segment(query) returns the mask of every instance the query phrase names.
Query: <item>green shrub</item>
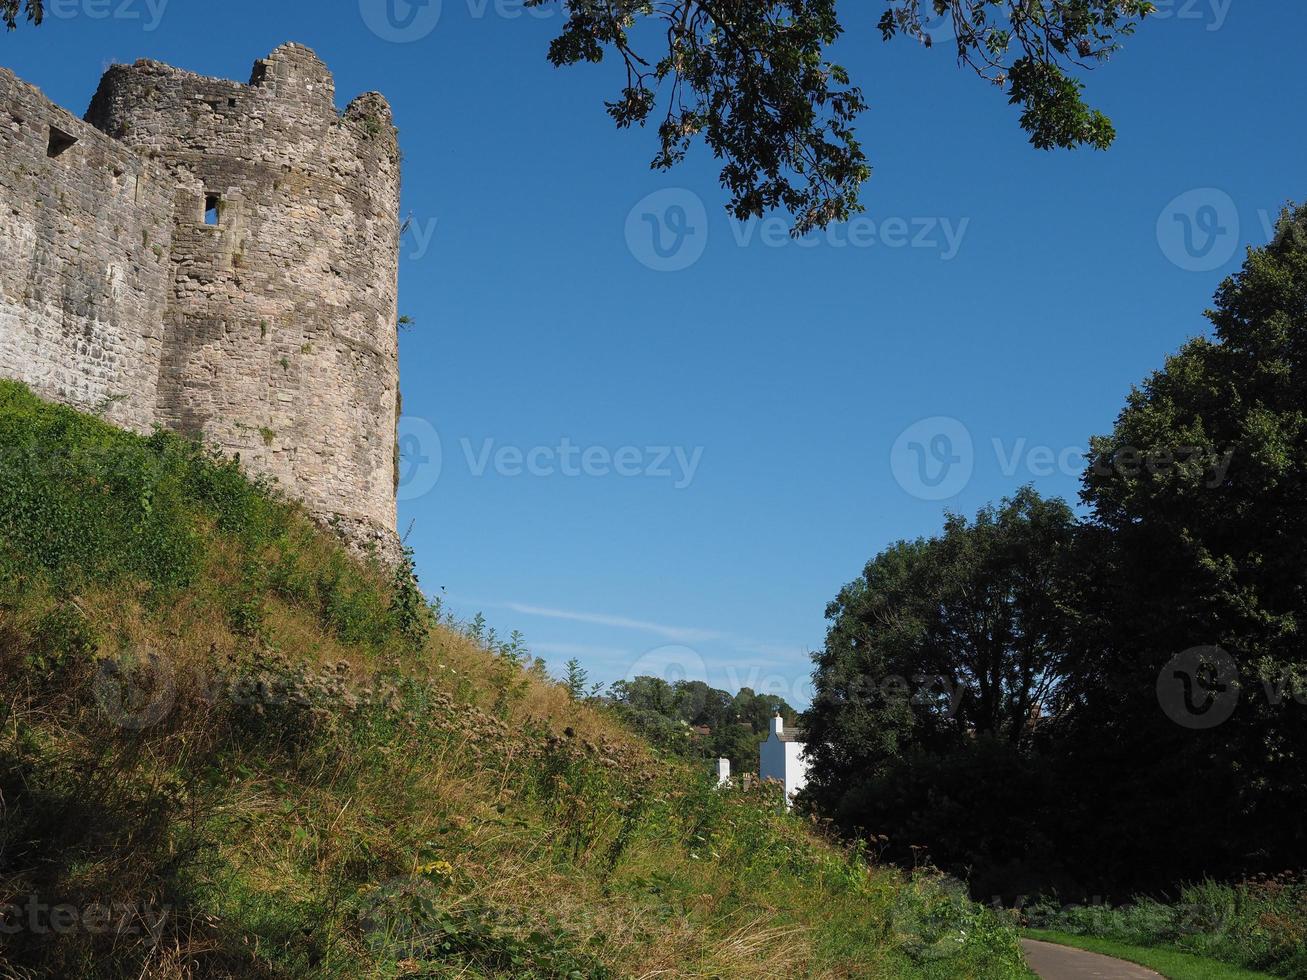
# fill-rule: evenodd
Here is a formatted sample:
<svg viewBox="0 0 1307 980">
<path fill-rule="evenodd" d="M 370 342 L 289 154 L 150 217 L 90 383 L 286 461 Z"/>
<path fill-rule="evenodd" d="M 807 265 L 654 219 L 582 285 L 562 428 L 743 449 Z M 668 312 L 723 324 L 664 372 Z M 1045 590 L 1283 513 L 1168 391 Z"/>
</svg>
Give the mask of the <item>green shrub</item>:
<svg viewBox="0 0 1307 980">
<path fill-rule="evenodd" d="M 556 921 L 541 929 L 528 916 L 476 902 L 468 903 L 444 893 L 441 869 L 434 872 L 397 880 L 366 893 L 357 910 L 359 924 L 370 950 L 381 962 L 402 963 L 409 972 L 438 971 L 436 975 L 468 974 L 473 976 L 522 978 L 581 978 L 606 980 L 617 975 L 582 948 L 581 941 Z"/>
<path fill-rule="evenodd" d="M 1307 976 L 1307 881 L 1288 873 L 1275 876 L 1262 875 L 1233 885 L 1209 881 L 1182 887 L 1177 902 L 1165 903 L 1144 896 L 1127 905 L 1060 906 L 1047 899 L 1025 910 L 1030 926 L 1080 935 L 1109 939 L 1137 946 L 1174 948 L 1238 966 L 1286 977 Z"/>
<path fill-rule="evenodd" d="M 249 552 L 268 545 L 288 524 L 294 509 L 242 475 L 236 461 L 224 459 L 197 444 L 160 430 L 145 438 L 116 429 L 95 418 L 39 400 L 20 384 L 0 381 L 0 565 L 9 576 L 43 573 L 62 591 L 134 578 L 147 584 L 160 602 L 194 582 L 206 560 L 206 524 L 240 541 Z"/>
</svg>

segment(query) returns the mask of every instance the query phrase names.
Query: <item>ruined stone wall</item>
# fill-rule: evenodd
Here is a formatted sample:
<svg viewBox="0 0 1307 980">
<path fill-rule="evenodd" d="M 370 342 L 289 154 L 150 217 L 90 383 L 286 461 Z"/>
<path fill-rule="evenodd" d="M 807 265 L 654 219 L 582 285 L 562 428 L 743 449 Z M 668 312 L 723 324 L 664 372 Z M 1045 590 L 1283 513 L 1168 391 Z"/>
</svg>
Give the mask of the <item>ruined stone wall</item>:
<svg viewBox="0 0 1307 980">
<path fill-rule="evenodd" d="M 269 476 L 357 544 L 379 544 L 383 557 L 397 556 L 394 474 L 398 391 L 397 330 L 399 151 L 389 106 L 379 94 L 367 93 L 337 112 L 332 77 L 311 50 L 290 43 L 256 64 L 249 84 L 206 78 L 149 60 L 108 70 L 83 122 L 0 68 L 0 374 L 24 381 L 45 397 L 100 412 L 110 421 L 140 431 L 162 424 L 237 453 L 248 471 Z"/>
<path fill-rule="evenodd" d="M 164 315 L 172 277 L 173 190 L 168 174 L 48 100 L 39 90 L 0 68 L 0 372 L 25 383 L 42 396 L 88 410 L 100 410 L 109 421 L 146 432 L 155 420 Z"/>
<path fill-rule="evenodd" d="M 176 270 L 165 313 L 156 415 L 165 424 L 237 452 L 250 470 L 270 475 L 320 515 L 339 518 L 355 535 L 395 531 L 394 436 L 398 392 L 397 301 L 399 158 L 389 105 L 375 92 L 357 98 L 341 116 L 335 108 L 333 77 L 308 48 L 287 44 L 256 65 L 249 85 L 207 78 L 151 61 L 109 69 L 86 116 L 95 126 L 170 171 L 176 188 L 170 254 Z M 206 201 L 218 205 L 216 226 L 205 222 Z"/>
</svg>

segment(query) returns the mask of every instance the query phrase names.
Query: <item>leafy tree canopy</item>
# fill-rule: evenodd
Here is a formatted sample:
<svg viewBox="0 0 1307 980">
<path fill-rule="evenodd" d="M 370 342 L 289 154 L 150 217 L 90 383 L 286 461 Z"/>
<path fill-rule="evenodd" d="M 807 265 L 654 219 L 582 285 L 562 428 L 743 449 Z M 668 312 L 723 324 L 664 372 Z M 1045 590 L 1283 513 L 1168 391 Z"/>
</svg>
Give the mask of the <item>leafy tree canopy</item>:
<svg viewBox="0 0 1307 980">
<path fill-rule="evenodd" d="M 940 537 L 895 544 L 870 561 L 861 578 L 846 586 L 826 611 L 830 624 L 824 650 L 816 656 L 814 705 L 805 715 L 818 795 L 841 796 L 858 776 L 876 771 L 914 746 L 942 750 L 984 735 L 1018 746 L 1030 741 L 1038 716 L 1055 713 L 1071 623 L 1063 591 L 1074 556 L 1075 522 L 1069 507 L 1060 500 L 1046 500 L 1027 486 L 997 507 L 987 505 L 973 520 L 950 514 Z"/>
<path fill-rule="evenodd" d="M 1215 334 L 1190 341 L 1130 395 L 1111 435 L 1094 439 L 1082 495 L 1098 523 L 1126 548 L 1150 551 L 1149 574 L 1167 576 L 1166 587 L 1149 590 L 1173 603 L 1162 642 L 1168 645 L 1218 641 L 1238 647 L 1260 646 L 1298 656 L 1297 624 L 1307 613 L 1307 572 L 1297 548 L 1285 545 L 1307 537 L 1307 318 L 1307 207 L 1285 210 L 1273 242 L 1250 252 L 1242 270 L 1221 284 L 1208 316 Z"/>
<path fill-rule="evenodd" d="M 1088 743 L 1108 719 L 1125 743 L 1173 744 L 1167 755 L 1197 769 L 1236 759 L 1241 788 L 1229 804 L 1243 808 L 1250 827 L 1284 822 L 1274 833 L 1282 841 L 1307 841 L 1294 814 L 1307 805 L 1307 714 L 1295 699 L 1307 692 L 1307 658 L 1302 647 L 1307 621 L 1307 567 L 1301 553 L 1307 534 L 1307 207 L 1285 209 L 1272 243 L 1249 251 L 1243 268 L 1221 284 L 1208 314 L 1214 335 L 1192 340 L 1130 394 L 1112 434 L 1094 440 L 1082 492 L 1100 540 L 1096 588 L 1087 605 L 1090 640 L 1073 672 Z M 1238 708 L 1221 724 L 1197 735 L 1159 711 L 1154 685 L 1165 665 L 1185 650 L 1219 646 L 1233 673 Z M 1200 696 L 1192 706 L 1196 714 L 1206 706 Z"/>
<path fill-rule="evenodd" d="M 36 25 L 41 24 L 43 20 L 44 6 L 43 0 L 0 0 L 0 14 L 9 30 L 15 29 L 21 16 L 25 15 L 26 19 Z"/>
<path fill-rule="evenodd" d="M 651 166 L 667 170 L 681 161 L 698 138 L 722 161 L 720 181 L 730 195 L 729 210 L 741 220 L 780 208 L 794 215 L 796 236 L 841 220 L 860 210 L 859 191 L 872 172 L 852 124 L 867 103 L 845 69 L 827 56 L 843 32 L 835 0 L 525 0 L 530 7 L 565 6 L 565 20 L 547 55 L 555 66 L 602 62 L 609 54 L 621 60 L 625 84 L 606 108 L 619 128 L 657 122 L 658 148 Z M 878 28 L 886 40 L 902 35 L 931 47 L 930 20 L 946 24 L 959 62 L 1005 91 L 1033 145 L 1040 148 L 1107 147 L 1115 137 L 1109 118 L 1086 104 L 1077 74 L 1105 60 L 1155 7 L 1147 0 L 887 0 Z M 37 25 L 42 21 L 43 0 L 0 0 L 0 15 L 11 30 L 24 18 Z"/>
<path fill-rule="evenodd" d="M 938 538 L 898 544 L 877 556 L 829 608 L 831 627 L 816 666 L 817 693 L 807 724 L 816 758 L 810 795 L 845 828 L 886 834 L 892 855 L 910 861 L 909 845 L 924 845 L 945 868 L 970 875 L 978 888 L 1012 895 L 1047 888 L 1078 894 L 1164 889 L 1178 881 L 1269 872 L 1306 863 L 1307 657 L 1307 566 L 1301 556 L 1307 533 L 1307 207 L 1289 207 L 1268 246 L 1250 250 L 1241 270 L 1221 284 L 1209 313 L 1213 333 L 1189 342 L 1130 394 L 1111 434 L 1093 440 L 1081 491 L 1089 514 L 1077 523 L 1060 502 L 1041 501 L 1029 490 L 968 522 L 952 516 Z M 938 673 L 963 693 L 950 703 L 927 684 Z"/>
<path fill-rule="evenodd" d="M 610 687 L 608 703 L 638 731 L 666 750 L 694 758 L 731 758 L 733 772 L 756 771 L 758 760 L 758 744 L 765 736 L 772 718 L 779 712 L 791 726 L 797 717 L 795 710 L 779 696 L 756 693 L 747 686 L 734 696 L 700 681 L 684 680 L 671 683 L 661 678 L 642 675 L 629 681 L 618 681 Z M 705 727 L 711 731 L 705 736 L 696 734 L 692 729 Z"/>
</svg>

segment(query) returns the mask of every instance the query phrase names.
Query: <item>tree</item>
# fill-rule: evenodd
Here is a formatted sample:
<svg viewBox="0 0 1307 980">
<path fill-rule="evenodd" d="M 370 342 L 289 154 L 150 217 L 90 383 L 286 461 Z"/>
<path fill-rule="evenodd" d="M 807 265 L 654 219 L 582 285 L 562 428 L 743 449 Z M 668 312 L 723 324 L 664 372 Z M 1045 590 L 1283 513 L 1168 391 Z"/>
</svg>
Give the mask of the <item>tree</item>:
<svg viewBox="0 0 1307 980">
<path fill-rule="evenodd" d="M 868 563 L 861 578 L 844 587 L 826 611 L 830 624 L 824 649 L 815 656 L 813 706 L 805 713 L 811 769 L 807 796 L 848 830 L 886 831 L 897 844 L 930 843 L 938 860 L 966 860 L 972 851 L 957 834 L 926 842 L 915 839 L 924 812 L 933 809 L 937 828 L 944 799 L 955 798 L 958 787 L 932 781 L 930 773 L 949 779 L 961 766 L 941 761 L 956 757 L 1010 760 L 1014 774 L 1049 722 L 1061 712 L 1061 688 L 1074 619 L 1072 602 L 1077 534 L 1074 517 L 1064 501 L 1044 499 L 1028 486 L 1000 505 L 981 508 L 973 521 L 950 514 L 940 537 L 894 544 Z M 989 818 L 985 838 L 1001 837 L 1005 831 Z"/>
<path fill-rule="evenodd" d="M 678 682 L 674 688 L 674 710 L 677 716 L 692 726 L 706 726 L 715 730 L 725 723 L 731 701 L 730 695 L 723 691 L 711 687 L 703 681 L 687 680 Z"/>
<path fill-rule="evenodd" d="M 834 0 L 584 0 L 568 0 L 569 16 L 548 54 L 555 66 L 601 61 L 609 50 L 621 58 L 627 79 L 619 97 L 607 105 L 618 127 L 646 124 L 658 109 L 659 150 L 651 165 L 666 170 L 683 159 L 695 137 L 701 136 L 715 155 L 724 160 L 720 181 L 731 195 L 729 209 L 741 220 L 780 207 L 794 214 L 796 236 L 847 218 L 859 209 L 859 187 L 872 173 L 851 125 L 867 103 L 842 66 L 826 60 L 826 52 L 843 33 Z M 886 40 L 902 33 L 929 46 L 932 40 L 922 15 L 942 15 L 950 24 L 959 61 L 1008 93 L 1009 101 L 1022 107 L 1021 124 L 1036 147 L 1109 146 L 1115 136 L 1109 119 L 1083 102 L 1083 86 L 1068 73 L 1105 60 L 1153 7 L 1143 0 L 889 0 L 878 27 Z M 657 37 L 658 54 L 649 53 L 635 37 Z M 657 34 L 637 27 L 650 19 L 659 26 Z M 546 6 L 563 0 L 526 0 L 531 6 Z"/>
<path fill-rule="evenodd" d="M 832 623 L 814 674 L 818 688 L 808 723 L 815 760 L 811 796 L 847 828 L 887 832 L 900 848 L 921 843 L 948 869 L 971 874 L 981 888 L 1010 895 L 1054 886 L 1065 896 L 1162 891 L 1182 881 L 1236 877 L 1306 864 L 1307 660 L 1301 641 L 1307 627 L 1307 340 L 1307 207 L 1285 210 L 1272 243 L 1250 251 L 1242 270 L 1222 283 L 1209 314 L 1214 334 L 1191 341 L 1130 394 L 1111 434 L 1093 440 L 1081 494 L 1090 514 L 1077 524 L 1059 502 L 1040 501 L 1029 490 L 969 523 L 951 516 L 941 537 L 896 545 L 875 558 L 828 610 Z M 883 679 L 915 670 L 966 683 L 954 711 L 935 694 L 889 697 Z M 1039 724 L 1024 709 L 1044 704 Z"/>
<path fill-rule="evenodd" d="M 834 0 L 525 0 L 530 7 L 564 7 L 562 30 L 549 46 L 548 57 L 555 66 L 600 62 L 610 53 L 621 59 L 626 82 L 606 108 L 618 127 L 644 126 L 656 117 L 659 147 L 651 166 L 667 170 L 680 162 L 698 137 L 723 163 L 719 179 L 730 195 L 729 210 L 742 220 L 779 207 L 794 215 L 796 236 L 841 220 L 860 210 L 859 190 L 871 171 L 852 125 L 867 103 L 844 69 L 825 55 L 843 32 Z M 1104 61 L 1154 8 L 1148 0 L 889 0 L 878 25 L 884 40 L 903 35 L 929 46 L 934 42 L 928 23 L 932 14 L 947 24 L 960 62 L 1000 89 L 1022 110 L 1020 122 L 1037 148 L 1107 147 L 1115 136 L 1109 119 L 1083 101 L 1083 84 L 1072 75 Z M 44 0 L 0 0 L 0 15 L 12 31 L 22 17 L 40 25 Z"/>
<path fill-rule="evenodd" d="M 609 688 L 608 703 L 632 728 L 666 751 L 693 759 L 730 758 L 735 772 L 755 770 L 758 762 L 758 746 L 767 733 L 772 718 L 779 712 L 792 724 L 798 714 L 784 700 L 774 695 L 759 695 L 745 687 L 734 697 L 701 681 L 683 680 L 671 684 L 660 678 L 641 675 L 629 681 L 617 681 Z M 706 736 L 695 732 L 694 727 L 707 727 L 710 731 Z"/>
<path fill-rule="evenodd" d="M 989 735 L 1019 746 L 1029 743 L 1037 715 L 1055 710 L 1071 622 L 1065 590 L 1072 577 L 1075 521 L 1064 501 L 1044 499 L 1028 486 L 998 507 L 983 507 L 972 521 L 950 514 L 939 538 L 897 543 L 869 562 L 862 577 L 844 588 L 826 611 L 831 622 L 824 650 L 815 656 L 815 700 L 806 717 L 820 778 L 834 786 L 845 785 L 850 767 L 897 754 L 906 743 L 942 748 L 978 735 Z"/>
<path fill-rule="evenodd" d="M 1285 210 L 1272 243 L 1249 251 L 1243 269 L 1223 282 L 1207 315 L 1215 331 L 1187 344 L 1131 394 L 1111 434 L 1094 440 L 1082 492 L 1102 544 L 1097 586 L 1085 605 L 1090 638 L 1074 667 L 1077 730 L 1074 751 L 1084 771 L 1132 773 L 1139 781 L 1131 820 L 1134 840 L 1169 834 L 1171 851 L 1193 860 L 1175 874 L 1234 873 L 1300 865 L 1307 857 L 1301 814 L 1307 806 L 1307 712 L 1295 697 L 1307 700 L 1307 568 L 1301 553 L 1307 536 L 1307 208 Z M 1202 649 L 1216 672 L 1202 676 L 1200 662 L 1185 663 L 1186 653 Z M 1172 703 L 1162 697 L 1170 684 L 1185 685 Z"/>
<path fill-rule="evenodd" d="M 1307 207 L 1283 213 L 1275 240 L 1264 248 L 1250 250 L 1243 269 L 1220 285 L 1209 317 L 1215 337 L 1193 339 L 1130 395 L 1111 435 L 1094 439 L 1081 494 L 1097 525 L 1109 532 L 1131 565 L 1117 569 L 1132 584 L 1116 594 L 1136 611 L 1129 631 L 1168 655 L 1199 642 L 1221 642 L 1251 661 L 1266 655 L 1271 670 L 1300 661 L 1299 627 L 1307 610 L 1307 570 L 1297 545 L 1307 533 L 1307 253 Z"/>
<path fill-rule="evenodd" d="M 671 684 L 661 678 L 650 676 L 639 676 L 629 681 L 621 680 L 614 683 L 610 689 L 610 698 L 614 701 L 637 709 L 651 711 L 668 718 L 676 718 L 680 720 L 675 711 L 675 692 Z"/>
<path fill-rule="evenodd" d="M 566 662 L 566 674 L 563 683 L 573 701 L 582 701 L 587 695 L 588 673 L 582 666 L 578 659 L 573 658 Z"/>
<path fill-rule="evenodd" d="M 756 694 L 751 687 L 743 687 L 731 701 L 728 717 L 737 724 L 746 724 L 754 733 L 764 734 L 768 732 L 772 719 L 780 713 L 788 726 L 796 723 L 797 713 L 783 698 L 776 695 Z"/>
<path fill-rule="evenodd" d="M 25 16 L 28 21 L 37 26 L 43 22 L 44 8 L 44 0 L 0 0 L 0 15 L 9 30 L 14 30 L 21 16 Z"/>
</svg>

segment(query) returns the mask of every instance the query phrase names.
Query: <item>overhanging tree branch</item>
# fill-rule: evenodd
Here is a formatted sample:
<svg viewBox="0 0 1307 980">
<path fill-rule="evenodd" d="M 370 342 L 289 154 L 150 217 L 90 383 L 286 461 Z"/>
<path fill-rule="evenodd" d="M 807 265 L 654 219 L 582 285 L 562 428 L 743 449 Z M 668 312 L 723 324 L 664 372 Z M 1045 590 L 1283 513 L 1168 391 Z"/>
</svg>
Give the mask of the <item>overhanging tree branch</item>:
<svg viewBox="0 0 1307 980">
<path fill-rule="evenodd" d="M 554 66 L 601 62 L 608 51 L 618 55 L 626 71 L 625 86 L 606 107 L 619 129 L 646 124 L 666 86 L 665 110 L 657 127 L 659 146 L 651 166 L 666 170 L 681 162 L 700 137 L 721 162 L 720 181 L 730 196 L 728 208 L 740 220 L 783 209 L 793 215 L 796 237 L 862 211 L 858 194 L 872 171 L 852 125 L 867 104 L 843 67 L 826 57 L 843 32 L 834 0 L 524 0 L 529 7 L 554 6 L 566 16 L 547 53 Z M 1020 123 L 1036 148 L 1108 147 L 1116 135 L 1108 117 L 1084 103 L 1082 83 L 1072 76 L 1104 61 L 1154 8 L 1148 0 L 886 0 L 878 28 L 885 40 L 903 34 L 931 47 L 947 32 L 955 45 L 958 62 L 1006 92 L 1011 103 L 1021 108 Z M 0 0 L 0 16 L 12 31 L 22 17 L 37 25 L 43 18 L 43 0 Z M 645 21 L 662 25 L 662 31 L 642 31 Z M 948 29 L 931 28 L 932 16 Z"/>
</svg>

